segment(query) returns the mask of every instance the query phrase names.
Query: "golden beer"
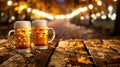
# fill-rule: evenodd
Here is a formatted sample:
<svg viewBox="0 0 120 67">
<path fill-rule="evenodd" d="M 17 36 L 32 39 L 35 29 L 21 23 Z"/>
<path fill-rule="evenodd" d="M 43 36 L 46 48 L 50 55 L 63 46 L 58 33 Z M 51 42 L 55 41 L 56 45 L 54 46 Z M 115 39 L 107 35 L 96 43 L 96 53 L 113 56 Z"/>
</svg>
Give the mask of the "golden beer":
<svg viewBox="0 0 120 67">
<path fill-rule="evenodd" d="M 31 29 L 27 28 L 20 28 L 16 29 L 16 34 L 15 32 L 16 39 L 16 43 L 15 43 L 16 45 L 16 49 L 29 49 L 31 47 L 31 43 L 30 40 L 31 42 L 30 36 L 31 38 Z"/>
<path fill-rule="evenodd" d="M 51 42 L 52 42 L 55 37 L 55 32 L 53 28 L 48 27 L 47 21 L 48 22 L 47 20 L 34 20 L 32 23 L 33 28 L 32 26 L 33 38 L 35 46 L 35 49 L 48 49 L 48 42 Z M 48 30 L 52 30 L 53 34 L 53 35 L 50 40 L 49 38 L 48 38 Z M 49 41 L 47 40 L 49 39 Z"/>
<path fill-rule="evenodd" d="M 33 35 L 35 46 L 44 46 L 48 44 L 48 28 L 46 27 L 41 28 L 43 27 L 39 28 L 35 28 L 33 29 L 33 33 L 34 37 Z"/>
<path fill-rule="evenodd" d="M 22 53 L 27 53 L 31 52 L 31 22 L 29 21 L 16 21 L 14 24 L 14 30 L 10 30 L 8 33 L 8 42 L 10 43 L 11 47 L 12 47 L 17 51 L 15 52 Z M 11 33 L 14 33 L 14 37 L 16 38 L 11 39 Z M 13 41 L 14 39 L 14 43 Z"/>
</svg>

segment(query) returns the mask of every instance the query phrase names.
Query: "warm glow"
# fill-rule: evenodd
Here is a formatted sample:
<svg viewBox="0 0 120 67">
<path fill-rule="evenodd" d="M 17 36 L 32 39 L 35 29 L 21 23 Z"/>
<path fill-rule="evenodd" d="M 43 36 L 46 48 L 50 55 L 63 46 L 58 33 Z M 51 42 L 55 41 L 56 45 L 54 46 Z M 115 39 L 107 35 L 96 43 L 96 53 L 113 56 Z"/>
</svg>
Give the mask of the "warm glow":
<svg viewBox="0 0 120 67">
<path fill-rule="evenodd" d="M 112 11 L 113 9 L 112 5 L 111 7 L 110 5 L 108 8 L 109 11 Z"/>
<path fill-rule="evenodd" d="M 69 14 L 65 15 L 55 15 L 54 17 L 51 15 L 41 11 L 34 9 L 33 8 L 32 13 L 37 15 L 38 17 L 38 15 L 41 16 L 45 17 L 52 20 L 55 18 L 56 19 L 66 19 L 64 18 L 69 19 L 77 15 L 81 12 L 83 12 L 87 11 L 87 7 L 82 7 L 84 8 L 80 8 L 76 10 Z M 30 8 L 30 10 L 31 10 L 31 9 Z"/>
<path fill-rule="evenodd" d="M 1 16 L 4 16 L 4 12 L 1 12 Z"/>
<path fill-rule="evenodd" d="M 101 6 L 103 4 L 101 3 L 103 2 L 99 1 L 97 2 L 98 6 Z"/>
<path fill-rule="evenodd" d="M 15 6 L 19 5 L 17 4 L 19 3 L 14 3 Z"/>
<path fill-rule="evenodd" d="M 85 19 L 84 16 L 81 16 L 80 19 L 83 20 Z"/>
<path fill-rule="evenodd" d="M 55 19 L 65 19 L 66 18 L 65 15 L 57 15 L 56 14 Z"/>
<path fill-rule="evenodd" d="M 96 13 L 96 15 L 98 18 L 101 14 L 102 13 Z"/>
<path fill-rule="evenodd" d="M 37 13 L 37 11 L 38 10 L 34 9 L 32 11 L 33 15 L 35 13 Z"/>
<path fill-rule="evenodd" d="M 89 7 L 89 9 L 93 9 L 93 5 L 91 4 L 87 7 Z"/>
<path fill-rule="evenodd" d="M 35 14 L 40 15 L 49 19 L 53 20 L 55 18 L 53 16 L 44 12 L 34 9 L 33 8 L 32 13 Z"/>
<path fill-rule="evenodd" d="M 8 6 L 11 6 L 12 5 L 12 1 L 10 0 L 7 2 Z"/>
<path fill-rule="evenodd" d="M 112 20 L 115 20 L 116 18 L 116 13 L 113 13 L 111 17 Z"/>
<path fill-rule="evenodd" d="M 94 19 L 96 19 L 96 15 L 95 14 L 91 14 L 91 17 Z"/>
<path fill-rule="evenodd" d="M 49 19 L 53 20 L 55 18 L 51 15 L 46 13 L 45 12 L 39 11 L 39 14 Z"/>
<path fill-rule="evenodd" d="M 12 15 L 11 20 L 15 20 L 15 17 L 13 16 Z"/>
<path fill-rule="evenodd" d="M 116 2 L 118 0 L 113 0 Z"/>
<path fill-rule="evenodd" d="M 20 8 L 20 10 L 23 10 L 24 9 L 24 5 L 21 5 Z"/>
<path fill-rule="evenodd" d="M 102 11 L 101 10 L 101 14 L 104 14 L 106 12 Z"/>
<path fill-rule="evenodd" d="M 97 2 L 100 0 L 95 0 Z"/>
<path fill-rule="evenodd" d="M 87 7 L 84 7 L 82 11 L 83 12 L 87 11 Z"/>
<path fill-rule="evenodd" d="M 83 12 L 87 11 L 87 7 L 83 7 L 85 8 L 80 8 L 74 11 L 70 14 L 69 13 L 66 17 L 69 19 L 77 15 L 81 12 Z"/>
<path fill-rule="evenodd" d="M 60 19 L 65 19 L 66 18 L 65 15 L 60 15 Z"/>
<path fill-rule="evenodd" d="M 116 13 L 111 14 L 113 13 L 109 13 L 108 16 L 111 20 L 115 20 L 116 18 Z"/>
<path fill-rule="evenodd" d="M 55 19 L 60 19 L 60 17 L 61 16 L 57 15 L 56 14 Z"/>
<path fill-rule="evenodd" d="M 31 12 L 31 8 L 29 8 L 28 7 L 27 12 Z"/>
<path fill-rule="evenodd" d="M 101 18 L 102 19 L 106 19 L 107 18 L 106 15 L 102 15 Z"/>
<path fill-rule="evenodd" d="M 108 15 L 108 16 L 110 19 L 112 15 L 111 14 L 110 12 Z"/>
</svg>

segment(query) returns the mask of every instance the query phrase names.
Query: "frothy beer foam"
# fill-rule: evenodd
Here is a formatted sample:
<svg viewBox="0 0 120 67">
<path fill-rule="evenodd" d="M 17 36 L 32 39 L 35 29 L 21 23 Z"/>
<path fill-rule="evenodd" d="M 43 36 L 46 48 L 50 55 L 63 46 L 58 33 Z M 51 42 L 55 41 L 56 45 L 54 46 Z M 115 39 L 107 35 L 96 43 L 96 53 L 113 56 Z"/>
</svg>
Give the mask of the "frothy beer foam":
<svg viewBox="0 0 120 67">
<path fill-rule="evenodd" d="M 14 29 L 21 28 L 31 28 L 31 22 L 29 21 L 16 21 L 14 24 Z"/>
<path fill-rule="evenodd" d="M 47 20 L 34 20 L 32 23 L 33 27 L 47 27 L 48 25 L 47 24 Z"/>
</svg>

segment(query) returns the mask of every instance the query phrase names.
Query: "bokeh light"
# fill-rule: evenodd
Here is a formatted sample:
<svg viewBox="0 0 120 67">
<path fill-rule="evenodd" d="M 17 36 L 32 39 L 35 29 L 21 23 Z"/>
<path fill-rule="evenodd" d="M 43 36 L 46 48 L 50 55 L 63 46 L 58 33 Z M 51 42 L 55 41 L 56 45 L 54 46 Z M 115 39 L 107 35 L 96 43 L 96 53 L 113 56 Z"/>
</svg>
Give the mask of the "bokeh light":
<svg viewBox="0 0 120 67">
<path fill-rule="evenodd" d="M 89 9 L 93 9 L 93 5 L 91 4 L 87 7 L 89 7 Z"/>
<path fill-rule="evenodd" d="M 8 6 L 11 6 L 12 5 L 12 1 L 10 0 L 7 2 Z"/>
<path fill-rule="evenodd" d="M 101 3 L 103 2 L 99 1 L 97 2 L 98 6 L 101 6 L 103 4 Z"/>
</svg>

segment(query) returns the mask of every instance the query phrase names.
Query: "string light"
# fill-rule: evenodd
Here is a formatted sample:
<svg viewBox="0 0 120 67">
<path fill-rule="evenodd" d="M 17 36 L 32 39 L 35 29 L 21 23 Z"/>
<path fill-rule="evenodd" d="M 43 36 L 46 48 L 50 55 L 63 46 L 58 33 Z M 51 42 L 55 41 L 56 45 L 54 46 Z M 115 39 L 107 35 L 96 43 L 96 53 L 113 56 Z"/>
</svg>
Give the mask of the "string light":
<svg viewBox="0 0 120 67">
<path fill-rule="evenodd" d="M 87 11 L 87 7 L 82 7 L 84 8 L 80 8 L 76 10 L 70 14 L 69 13 L 66 17 L 69 19 L 77 15 L 81 12 L 83 12 Z"/>
<path fill-rule="evenodd" d="M 82 7 L 84 8 L 80 8 L 76 10 L 69 14 L 65 15 L 59 15 L 53 16 L 44 12 L 34 9 L 32 11 L 33 14 L 37 14 L 52 20 L 55 19 L 65 19 L 65 18 L 69 19 L 77 15 L 81 12 L 83 12 L 87 11 L 87 7 Z"/>
</svg>

